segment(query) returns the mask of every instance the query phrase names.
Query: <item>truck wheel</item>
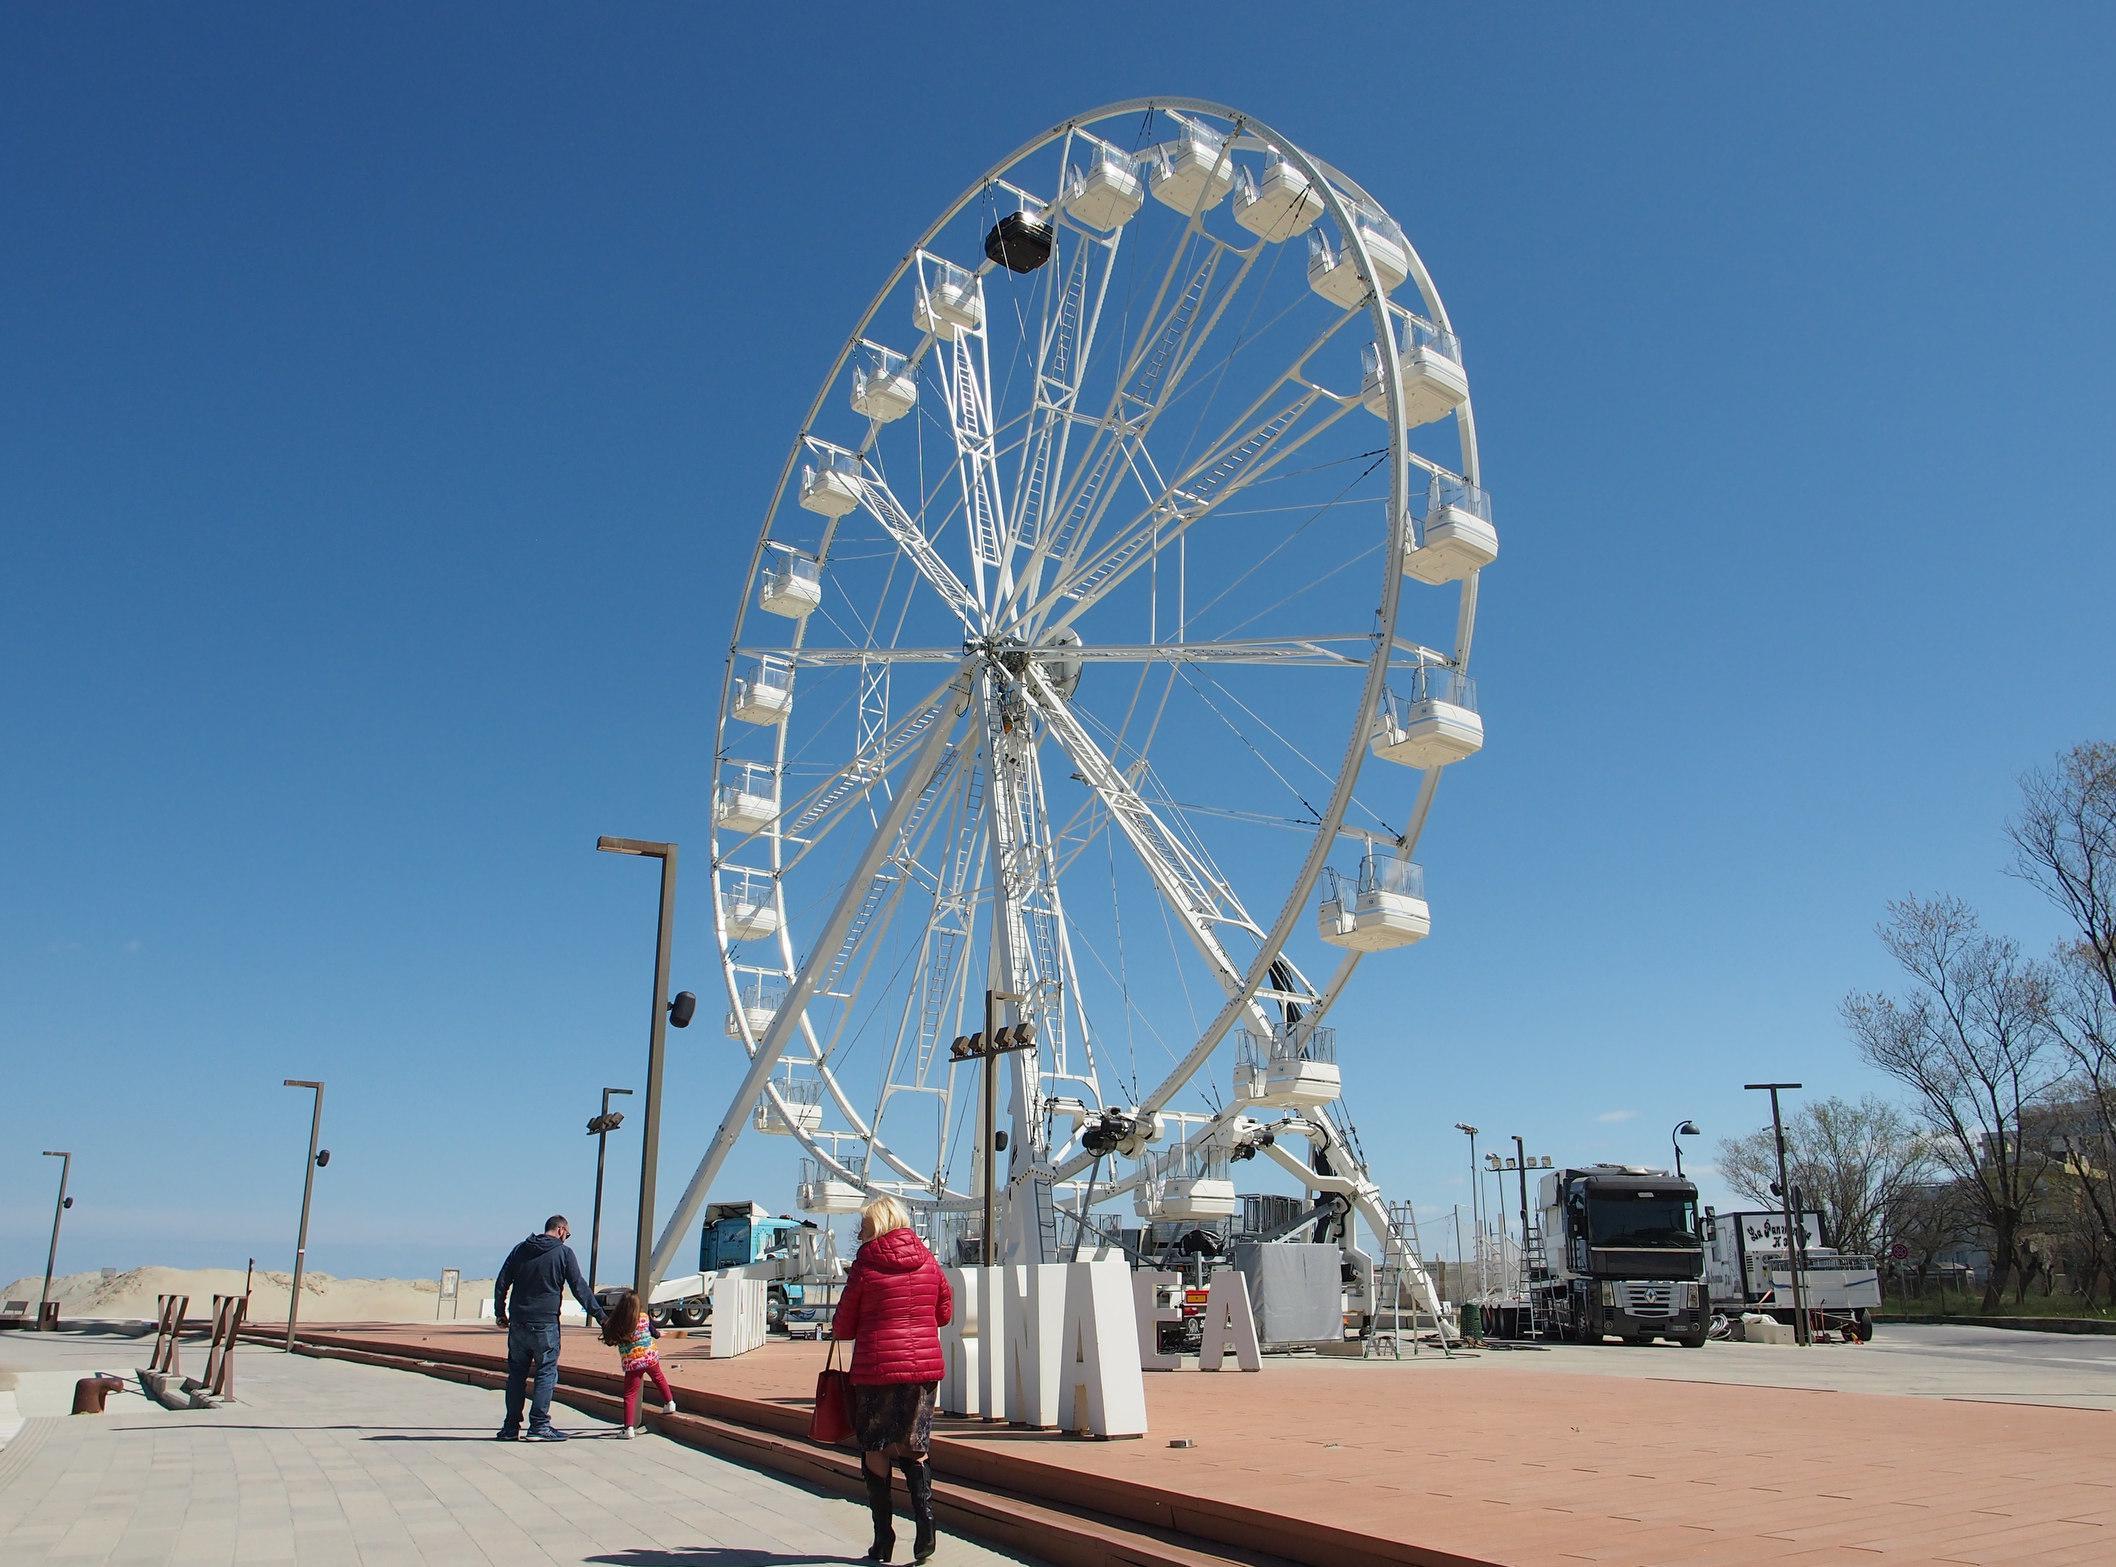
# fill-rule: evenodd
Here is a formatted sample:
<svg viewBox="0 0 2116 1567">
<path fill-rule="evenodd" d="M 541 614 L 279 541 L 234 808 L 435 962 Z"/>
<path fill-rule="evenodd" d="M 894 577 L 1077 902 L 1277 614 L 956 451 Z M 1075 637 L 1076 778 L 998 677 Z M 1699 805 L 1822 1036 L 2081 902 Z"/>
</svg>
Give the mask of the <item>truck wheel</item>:
<svg viewBox="0 0 2116 1567">
<path fill-rule="evenodd" d="M 1680 1337 L 1677 1341 L 1681 1347 L 1692 1349 L 1702 1348 L 1707 1341 L 1708 1333 L 1707 1329 L 1700 1327 Z"/>
<path fill-rule="evenodd" d="M 649 1320 L 657 1327 L 666 1327 L 672 1324 L 672 1309 L 667 1303 L 654 1303 L 648 1307 Z"/>
<path fill-rule="evenodd" d="M 1855 1313 L 1847 1329 L 1846 1336 L 1861 1344 L 1870 1342 L 1873 1336 L 1873 1325 L 1871 1319 L 1864 1311 Z"/>
<path fill-rule="evenodd" d="M 686 1328 L 697 1328 L 705 1325 L 710 1313 L 709 1302 L 701 1297 L 693 1297 L 682 1302 L 677 1311 L 677 1316 L 681 1325 Z"/>
<path fill-rule="evenodd" d="M 776 1289 L 768 1293 L 766 1314 L 767 1330 L 771 1332 L 784 1331 L 788 1303 L 785 1295 Z"/>
</svg>

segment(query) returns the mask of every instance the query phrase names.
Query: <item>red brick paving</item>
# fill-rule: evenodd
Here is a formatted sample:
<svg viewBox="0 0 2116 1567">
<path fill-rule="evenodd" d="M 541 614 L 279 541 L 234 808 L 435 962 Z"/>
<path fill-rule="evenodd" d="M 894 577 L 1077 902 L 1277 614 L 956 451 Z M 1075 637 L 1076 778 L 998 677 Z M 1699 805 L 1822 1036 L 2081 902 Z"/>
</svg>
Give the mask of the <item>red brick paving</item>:
<svg viewBox="0 0 2116 1567">
<path fill-rule="evenodd" d="M 1482 1362 L 1404 1367 L 1273 1360 L 1258 1375 L 1173 1373 L 1148 1376 L 1150 1437 L 1136 1442 L 1093 1442 L 962 1421 L 942 1422 L 937 1467 L 945 1470 L 953 1443 L 1055 1466 L 1051 1495 L 1113 1483 L 1160 1493 L 1173 1520 L 1196 1508 L 1272 1514 L 1292 1529 L 1327 1524 L 1422 1554 L 1525 1567 L 1568 1561 L 1631 1567 L 1953 1562 L 2031 1567 L 2116 1566 L 2116 1415 L 2101 1411 L 1570 1374 Z M 734 1361 L 708 1361 L 703 1342 L 663 1339 L 663 1356 L 675 1385 L 783 1407 L 806 1406 L 822 1351 L 813 1344 L 778 1342 Z M 499 1356 L 504 1340 L 490 1324 L 328 1329 L 380 1345 Z M 584 1329 L 563 1333 L 564 1366 L 614 1371 L 615 1355 Z M 1272 1520 L 1258 1520 L 1256 1549 L 1279 1552 Z M 1175 1435 L 1194 1438 L 1190 1450 L 1165 1446 Z"/>
</svg>

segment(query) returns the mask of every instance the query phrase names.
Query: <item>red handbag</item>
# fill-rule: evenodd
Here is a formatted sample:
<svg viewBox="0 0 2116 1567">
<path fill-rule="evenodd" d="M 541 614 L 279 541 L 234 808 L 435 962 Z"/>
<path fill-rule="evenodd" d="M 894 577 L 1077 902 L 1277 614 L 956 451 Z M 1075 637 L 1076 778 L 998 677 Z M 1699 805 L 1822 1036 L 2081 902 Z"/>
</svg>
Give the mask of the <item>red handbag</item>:
<svg viewBox="0 0 2116 1567">
<path fill-rule="evenodd" d="M 825 1368 L 818 1373 L 815 1402 L 808 1433 L 809 1440 L 832 1446 L 845 1441 L 852 1436 L 851 1387 L 849 1372 L 834 1368 L 838 1342 L 833 1339 Z"/>
</svg>

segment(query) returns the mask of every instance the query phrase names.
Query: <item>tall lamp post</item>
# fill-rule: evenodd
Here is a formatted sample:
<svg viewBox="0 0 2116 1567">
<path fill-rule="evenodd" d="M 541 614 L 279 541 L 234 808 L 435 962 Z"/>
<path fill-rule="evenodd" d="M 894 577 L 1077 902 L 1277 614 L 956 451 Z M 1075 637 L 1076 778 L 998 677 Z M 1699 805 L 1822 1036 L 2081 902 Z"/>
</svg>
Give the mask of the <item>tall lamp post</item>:
<svg viewBox="0 0 2116 1567">
<path fill-rule="evenodd" d="M 1526 1173 L 1531 1169 L 1547 1169 L 1551 1167 L 1550 1157 L 1544 1155 L 1532 1160 L 1522 1149 L 1522 1138 L 1513 1136 L 1518 1153 L 1511 1158 L 1489 1153 L 1485 1156 L 1487 1172 L 1494 1175 L 1499 1206 L 1495 1211 L 1503 1212 L 1503 1175 L 1519 1171 L 1520 1199 L 1520 1216 L 1523 1227 L 1523 1237 L 1520 1246 L 1520 1286 L 1525 1294 L 1529 1287 L 1529 1247 L 1530 1231 L 1526 1181 Z M 1495 1229 L 1503 1229 L 1503 1225 L 1495 1225 Z"/>
<path fill-rule="evenodd" d="M 1476 1139 L 1481 1129 L 1466 1123 L 1455 1123 L 1455 1129 L 1466 1134 L 1469 1142 L 1469 1164 L 1471 1183 L 1473 1233 L 1478 1245 L 1477 1279 L 1480 1296 L 1486 1290 L 1485 1263 L 1482 1242 L 1483 1235 L 1481 1189 L 1476 1160 Z"/>
<path fill-rule="evenodd" d="M 601 1113 L 587 1122 L 587 1133 L 596 1137 L 598 1145 L 591 1239 L 591 1253 L 588 1274 L 589 1293 L 593 1295 L 596 1287 L 607 1134 L 622 1125 L 623 1114 L 610 1111 L 610 1099 L 613 1094 L 630 1096 L 634 1092 L 628 1088 L 606 1087 L 601 1090 Z"/>
<path fill-rule="evenodd" d="M 950 1047 L 952 1060 L 982 1060 L 982 1230 L 980 1238 L 980 1261 L 983 1266 L 995 1266 L 994 1223 L 995 1204 L 996 1082 L 998 1056 L 1033 1047 L 1037 1026 L 1025 1021 L 1001 1027 L 996 1019 L 1000 1002 L 1020 1004 L 1025 996 L 988 989 L 985 1004 L 986 1030 L 976 1035 L 958 1037 Z"/>
<path fill-rule="evenodd" d="M 1675 1172 L 1679 1179 L 1683 1176 L 1682 1157 L 1679 1139 L 1684 1136 L 1696 1137 L 1702 1134 L 1693 1120 L 1686 1119 L 1678 1123 L 1671 1134 L 1671 1144 L 1674 1150 Z"/>
<path fill-rule="evenodd" d="M 651 1258 L 666 1023 L 687 1027 L 695 1011 L 696 996 L 683 991 L 672 1004 L 667 997 L 678 853 L 677 844 L 602 836 L 597 839 L 597 851 L 658 859 L 662 864 L 655 967 L 650 1019 L 650 1050 L 645 1099 L 640 1190 L 634 1260 L 634 1286 L 643 1307 L 651 1300 Z"/>
<path fill-rule="evenodd" d="M 325 1085 L 320 1081 L 283 1079 L 283 1086 L 311 1089 L 314 1094 L 310 1145 L 305 1163 L 304 1188 L 297 1240 L 297 1250 L 289 1303 L 285 1348 L 290 1353 L 294 1350 L 300 1293 L 305 1265 L 305 1255 L 315 1169 L 328 1165 L 329 1151 L 319 1149 L 321 1108 Z"/>
<path fill-rule="evenodd" d="M 72 1206 L 73 1199 L 67 1195 L 71 1155 L 70 1151 L 57 1151 L 45 1150 L 42 1156 L 62 1158 L 62 1174 L 55 1206 L 53 1227 L 37 1321 L 38 1329 L 42 1329 L 45 1323 L 55 1266 L 56 1252 L 63 1213 Z"/>
<path fill-rule="evenodd" d="M 1791 1187 L 1788 1179 L 1779 1095 L 1781 1090 L 1798 1090 L 1804 1085 L 1797 1083 L 1755 1083 L 1744 1085 L 1746 1091 L 1769 1091 L 1771 1101 L 1776 1157 L 1779 1178 L 1777 1185 L 1784 1217 L 1788 1266 L 1792 1287 L 1796 1343 L 1804 1347 L 1811 1343 L 1800 1264 L 1800 1251 L 1795 1234 Z"/>
</svg>

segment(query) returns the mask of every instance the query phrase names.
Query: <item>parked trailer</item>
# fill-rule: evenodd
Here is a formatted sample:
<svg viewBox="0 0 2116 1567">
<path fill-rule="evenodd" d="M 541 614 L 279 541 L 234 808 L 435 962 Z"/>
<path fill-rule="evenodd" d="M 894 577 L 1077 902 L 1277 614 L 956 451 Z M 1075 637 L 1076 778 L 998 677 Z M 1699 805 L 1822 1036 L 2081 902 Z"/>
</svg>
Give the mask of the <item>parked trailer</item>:
<svg viewBox="0 0 2116 1567">
<path fill-rule="evenodd" d="M 1722 1213 L 1706 1211 L 1706 1275 L 1714 1310 L 1737 1324 L 1744 1312 L 1760 1312 L 1790 1326 L 1795 1320 L 1792 1261 L 1788 1253 L 1785 1217 L 1779 1211 Z M 1812 1324 L 1862 1342 L 1872 1337 L 1872 1314 L 1881 1304 L 1878 1266 L 1871 1256 L 1842 1252 L 1827 1244 L 1820 1211 L 1808 1210 L 1798 1214 L 1801 1294 Z"/>
</svg>

